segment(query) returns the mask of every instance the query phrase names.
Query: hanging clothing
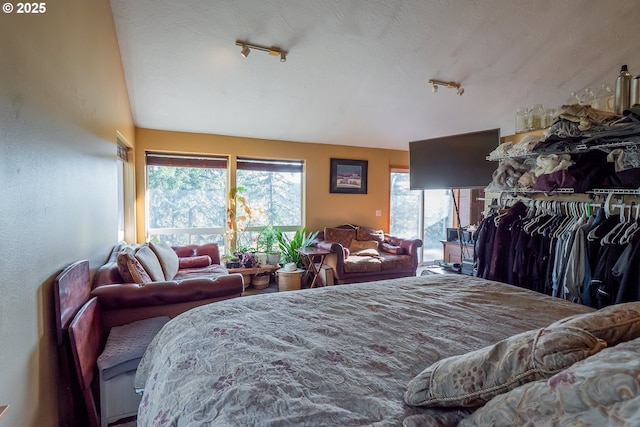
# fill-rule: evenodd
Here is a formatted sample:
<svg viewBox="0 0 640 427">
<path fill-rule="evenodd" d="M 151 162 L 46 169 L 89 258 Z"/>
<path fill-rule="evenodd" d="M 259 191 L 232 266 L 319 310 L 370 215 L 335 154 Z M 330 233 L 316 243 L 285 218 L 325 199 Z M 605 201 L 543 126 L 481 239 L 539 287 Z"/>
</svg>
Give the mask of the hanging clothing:
<svg viewBox="0 0 640 427">
<path fill-rule="evenodd" d="M 510 247 L 511 235 L 511 224 L 526 214 L 527 208 L 525 204 L 521 202 L 517 202 L 506 214 L 500 218 L 496 229 L 492 252 L 488 278 L 491 280 L 506 282 L 509 272 L 508 253 Z"/>
</svg>

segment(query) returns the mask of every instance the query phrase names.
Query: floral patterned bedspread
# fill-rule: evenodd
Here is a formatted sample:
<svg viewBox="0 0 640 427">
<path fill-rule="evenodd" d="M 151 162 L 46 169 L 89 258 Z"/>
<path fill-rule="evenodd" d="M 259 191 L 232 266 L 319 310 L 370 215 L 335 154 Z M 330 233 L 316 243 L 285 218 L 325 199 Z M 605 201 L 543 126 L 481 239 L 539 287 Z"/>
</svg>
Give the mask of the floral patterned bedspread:
<svg viewBox="0 0 640 427">
<path fill-rule="evenodd" d="M 542 327 L 563 317 L 592 309 L 512 286 L 461 275 L 415 277 L 236 298 L 192 309 L 170 321 L 151 343 L 138 369 L 135 386 L 145 388 L 138 416 L 138 426 L 344 426 L 365 425 L 388 426 L 401 425 L 406 417 L 439 409 L 414 408 L 405 404 L 402 398 L 408 382 L 425 368 L 439 359 L 480 348 L 522 331 Z"/>
</svg>

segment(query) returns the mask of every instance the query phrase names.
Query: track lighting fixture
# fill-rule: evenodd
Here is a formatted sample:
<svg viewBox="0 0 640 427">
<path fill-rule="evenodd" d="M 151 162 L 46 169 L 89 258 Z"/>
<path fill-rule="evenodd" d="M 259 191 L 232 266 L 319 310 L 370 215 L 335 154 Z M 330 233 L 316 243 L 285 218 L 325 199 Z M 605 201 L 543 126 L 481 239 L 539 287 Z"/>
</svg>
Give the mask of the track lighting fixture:
<svg viewBox="0 0 640 427">
<path fill-rule="evenodd" d="M 460 96 L 464 93 L 464 89 L 459 83 L 453 82 L 448 82 L 432 79 L 431 79 L 427 81 L 432 87 L 432 92 L 436 93 L 438 89 L 438 86 L 442 86 L 448 88 L 456 89 L 457 94 Z"/>
<path fill-rule="evenodd" d="M 268 47 L 259 45 L 252 44 L 242 41 L 238 40 L 235 44 L 241 47 L 241 55 L 246 58 L 249 54 L 252 48 L 253 49 L 266 52 L 272 56 L 280 56 L 280 62 L 286 62 L 286 59 L 288 52 L 281 49 L 279 47 L 273 46 Z"/>
</svg>

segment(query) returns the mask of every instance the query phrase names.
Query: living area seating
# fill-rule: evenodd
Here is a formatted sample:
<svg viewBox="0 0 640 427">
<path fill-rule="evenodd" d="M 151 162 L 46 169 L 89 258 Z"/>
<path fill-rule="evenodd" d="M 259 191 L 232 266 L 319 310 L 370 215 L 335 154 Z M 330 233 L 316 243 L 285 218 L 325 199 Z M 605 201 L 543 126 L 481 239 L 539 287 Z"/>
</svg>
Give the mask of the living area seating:
<svg viewBox="0 0 640 427">
<path fill-rule="evenodd" d="M 415 276 L 418 263 L 418 250 L 422 245 L 422 241 L 418 239 L 405 239 L 388 235 L 382 231 L 363 226 L 346 224 L 333 228 L 326 228 L 318 234 L 315 242 L 317 247 L 323 248 L 331 252 L 325 259 L 325 265 L 332 267 L 336 283 L 341 284 L 363 282 L 376 280 Z"/>
<path fill-rule="evenodd" d="M 243 280 L 241 274 L 231 274 L 221 266 L 217 244 L 193 245 L 172 248 L 165 244 L 151 243 L 140 245 L 118 244 L 113 248 L 108 260 L 95 274 L 92 291 L 89 262 L 85 259 L 69 265 L 54 279 L 54 304 L 56 316 L 56 335 L 60 365 L 59 391 L 60 425 L 79 426 L 106 424 L 122 417 L 135 414 L 139 400 L 133 389 L 133 376 L 142 353 L 157 331 L 172 317 L 197 306 L 243 295 Z M 100 405 L 96 400 L 98 383 L 100 387 Z"/>
<path fill-rule="evenodd" d="M 241 274 L 231 274 L 220 263 L 218 244 L 191 245 L 187 246 L 171 247 L 166 244 L 152 242 L 147 244 L 135 245 L 118 244 L 113 249 L 107 262 L 99 268 L 94 278 L 94 287 L 90 295 L 97 297 L 102 311 L 102 322 L 105 328 L 126 324 L 138 320 L 158 316 L 166 316 L 173 317 L 191 308 L 213 302 L 241 296 L 244 289 L 243 280 Z"/>
</svg>

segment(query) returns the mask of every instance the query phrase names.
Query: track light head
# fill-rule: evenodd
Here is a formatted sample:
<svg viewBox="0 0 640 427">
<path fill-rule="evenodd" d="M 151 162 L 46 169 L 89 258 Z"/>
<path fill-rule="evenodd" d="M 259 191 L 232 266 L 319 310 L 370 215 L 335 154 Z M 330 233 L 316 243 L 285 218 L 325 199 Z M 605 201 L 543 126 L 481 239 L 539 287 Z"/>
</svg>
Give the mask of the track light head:
<svg viewBox="0 0 640 427">
<path fill-rule="evenodd" d="M 250 49 L 267 52 L 271 56 L 280 56 L 280 62 L 286 62 L 286 57 L 288 52 L 283 50 L 276 46 L 272 46 L 268 47 L 249 43 L 243 40 L 237 40 L 235 44 L 241 47 L 241 55 L 246 58 L 252 50 Z"/>
<path fill-rule="evenodd" d="M 443 86 L 447 88 L 456 89 L 457 95 L 461 96 L 464 92 L 464 88 L 458 83 L 451 81 L 448 82 L 440 80 L 433 79 L 429 79 L 428 82 L 432 87 L 432 93 L 436 93 L 438 89 L 438 86 Z"/>
</svg>

